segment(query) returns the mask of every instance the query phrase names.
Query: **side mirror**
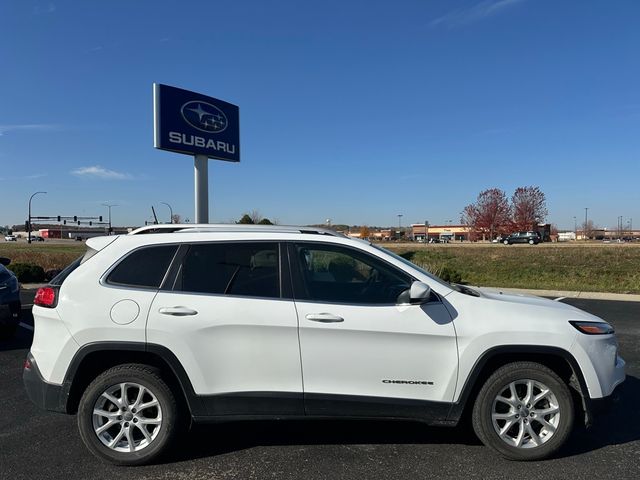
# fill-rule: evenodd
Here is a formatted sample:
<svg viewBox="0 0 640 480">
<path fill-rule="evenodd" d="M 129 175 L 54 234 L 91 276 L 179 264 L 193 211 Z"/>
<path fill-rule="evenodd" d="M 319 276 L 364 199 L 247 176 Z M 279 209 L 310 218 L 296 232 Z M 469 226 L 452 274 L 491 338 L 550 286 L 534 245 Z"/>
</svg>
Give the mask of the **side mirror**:
<svg viewBox="0 0 640 480">
<path fill-rule="evenodd" d="M 9 265 L 11 262 L 12 261 L 8 258 L 4 257 L 0 257 L 0 264 L 1 264 L 5 266 Z"/>
<path fill-rule="evenodd" d="M 429 299 L 431 294 L 431 288 L 425 283 L 418 281 L 414 281 L 409 289 L 407 289 L 398 296 L 397 303 L 399 305 L 418 305 L 426 303 Z"/>
</svg>

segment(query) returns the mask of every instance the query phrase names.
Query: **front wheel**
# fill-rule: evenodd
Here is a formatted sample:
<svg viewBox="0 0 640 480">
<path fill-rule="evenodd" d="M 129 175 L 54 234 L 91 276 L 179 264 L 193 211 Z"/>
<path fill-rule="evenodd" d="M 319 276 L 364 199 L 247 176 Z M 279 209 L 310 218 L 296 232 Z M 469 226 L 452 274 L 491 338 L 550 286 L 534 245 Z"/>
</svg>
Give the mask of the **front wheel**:
<svg viewBox="0 0 640 480">
<path fill-rule="evenodd" d="M 177 401 L 170 389 L 154 368 L 139 364 L 124 364 L 112 368 L 99 375 L 89 386 L 84 393 L 80 402 L 78 413 L 78 424 L 81 437 L 88 449 L 99 458 L 118 465 L 139 465 L 149 463 L 165 452 L 177 433 L 179 424 L 179 413 Z"/>
<path fill-rule="evenodd" d="M 552 370 L 541 364 L 530 362 L 518 362 L 505 365 L 497 370 L 483 385 L 473 408 L 473 427 L 480 440 L 506 458 L 513 460 L 538 460 L 548 457 L 557 451 L 566 441 L 573 427 L 574 411 L 573 399 L 568 387 Z"/>
</svg>

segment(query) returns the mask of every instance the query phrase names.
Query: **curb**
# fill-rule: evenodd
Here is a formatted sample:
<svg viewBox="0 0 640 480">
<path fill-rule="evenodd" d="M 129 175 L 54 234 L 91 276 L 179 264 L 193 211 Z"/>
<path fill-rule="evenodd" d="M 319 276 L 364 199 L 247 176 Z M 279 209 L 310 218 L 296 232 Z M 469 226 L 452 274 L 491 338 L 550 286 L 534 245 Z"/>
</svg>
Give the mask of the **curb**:
<svg viewBox="0 0 640 480">
<path fill-rule="evenodd" d="M 506 292 L 513 293 L 520 293 L 534 295 L 536 296 L 560 298 L 576 298 L 594 300 L 606 300 L 617 301 L 640 302 L 640 294 L 627 294 L 600 292 L 569 291 L 549 290 L 523 289 L 493 287 L 489 287 Z"/>
</svg>

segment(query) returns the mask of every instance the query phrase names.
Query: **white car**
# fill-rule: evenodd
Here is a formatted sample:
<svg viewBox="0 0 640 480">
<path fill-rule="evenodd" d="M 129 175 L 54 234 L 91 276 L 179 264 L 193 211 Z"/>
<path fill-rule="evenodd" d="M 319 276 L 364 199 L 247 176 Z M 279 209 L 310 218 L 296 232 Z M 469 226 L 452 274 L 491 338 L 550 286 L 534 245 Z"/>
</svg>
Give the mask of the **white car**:
<svg viewBox="0 0 640 480">
<path fill-rule="evenodd" d="M 369 243 L 311 227 L 224 225 L 153 225 L 125 235 L 87 239 L 88 252 L 37 293 L 34 306 L 35 334 L 23 375 L 28 395 L 41 408 L 76 414 L 83 443 L 97 456 L 112 463 L 132 465 L 150 462 L 166 450 L 186 421 L 319 417 L 415 419 L 431 425 L 455 426 L 468 411 L 479 439 L 508 459 L 530 460 L 548 457 L 566 442 L 576 417 L 590 423 L 597 408 L 608 400 L 625 377 L 625 368 L 612 327 L 601 319 L 568 305 L 540 298 L 449 284 L 398 256 Z"/>
<path fill-rule="evenodd" d="M 17 241 L 17 237 L 13 235 L 5 235 L 4 239 L 6 240 L 4 241 L 11 241 L 15 242 Z"/>
</svg>

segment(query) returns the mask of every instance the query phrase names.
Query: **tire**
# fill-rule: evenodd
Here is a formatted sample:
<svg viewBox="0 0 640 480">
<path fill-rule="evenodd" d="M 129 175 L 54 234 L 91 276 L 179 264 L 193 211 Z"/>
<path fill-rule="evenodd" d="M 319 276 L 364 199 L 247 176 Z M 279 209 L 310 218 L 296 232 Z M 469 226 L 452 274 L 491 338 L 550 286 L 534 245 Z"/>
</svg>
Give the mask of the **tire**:
<svg viewBox="0 0 640 480">
<path fill-rule="evenodd" d="M 534 245 L 535 243 L 535 241 L 531 239 L 527 242 L 531 245 Z"/>
<path fill-rule="evenodd" d="M 473 408 L 472 419 L 474 431 L 483 444 L 493 449 L 506 458 L 512 460 L 528 461 L 544 459 L 554 454 L 566 441 L 573 427 L 574 415 L 573 398 L 567 385 L 551 370 L 545 366 L 534 362 L 515 362 L 501 367 L 490 376 L 481 388 Z M 534 398 L 542 394 L 547 388 L 548 393 L 535 402 L 527 403 L 527 396 L 533 392 Z M 515 389 L 515 401 L 511 386 Z M 494 413 L 499 417 L 494 420 Z"/>
<path fill-rule="evenodd" d="M 509 245 L 509 241 L 507 240 L 505 240 L 503 241 L 504 245 Z"/>
<path fill-rule="evenodd" d="M 97 457 L 112 464 L 133 466 L 151 463 L 165 453 L 177 434 L 181 424 L 180 411 L 175 397 L 156 369 L 143 364 L 124 364 L 112 368 L 99 375 L 86 389 L 80 401 L 78 412 L 78 425 L 81 438 L 89 450 Z M 121 402 L 123 387 L 127 401 Z M 103 412 L 103 415 L 95 414 L 95 411 Z M 111 427 L 103 428 L 111 422 Z M 113 447 L 108 446 L 114 441 Z"/>
<path fill-rule="evenodd" d="M 13 338 L 17 330 L 17 325 L 9 325 L 5 326 L 0 326 L 0 341 L 11 340 L 9 339 Z"/>
</svg>

